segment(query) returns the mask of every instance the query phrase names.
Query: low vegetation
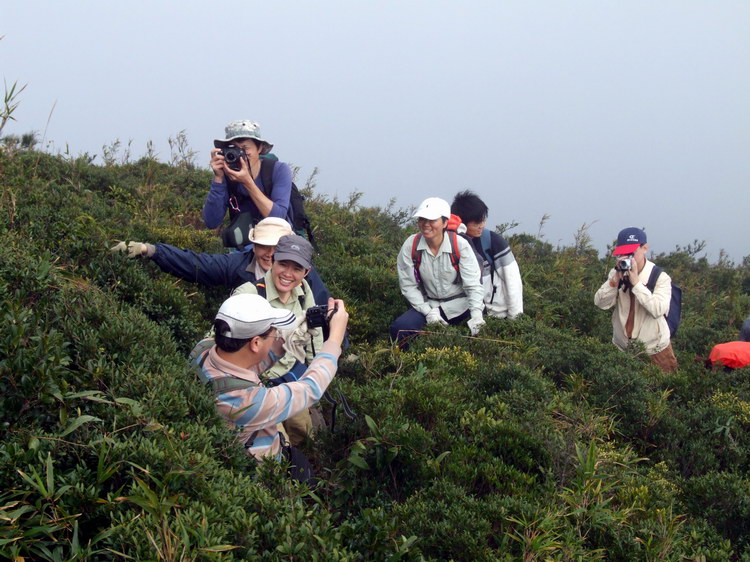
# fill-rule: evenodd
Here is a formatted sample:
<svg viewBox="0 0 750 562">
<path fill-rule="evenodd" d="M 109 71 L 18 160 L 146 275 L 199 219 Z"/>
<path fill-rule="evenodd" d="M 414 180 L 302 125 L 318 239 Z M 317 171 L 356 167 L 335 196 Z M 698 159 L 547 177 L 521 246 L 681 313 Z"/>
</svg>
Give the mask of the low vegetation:
<svg viewBox="0 0 750 562">
<path fill-rule="evenodd" d="M 750 383 L 748 370 L 706 371 L 702 361 L 715 343 L 735 339 L 742 320 L 750 311 L 750 261 L 707 263 L 697 242 L 655 258 L 684 289 L 683 321 L 674 344 L 681 368 L 674 374 L 662 373 L 645 359 L 641 348 L 622 354 L 611 343 L 610 317 L 591 302 L 609 267 L 581 232 L 571 247 L 553 247 L 539 235 L 506 233 L 519 262 L 525 285 L 525 314 L 513 322 L 490 319 L 480 338 L 469 338 L 466 327 L 435 327 L 405 353 L 393 348 L 386 339 L 388 323 L 405 309 L 394 271 L 396 252 L 413 226 L 403 210 L 362 206 L 356 193 L 346 201 L 332 200 L 307 187 L 307 206 L 321 250 L 316 262 L 332 293 L 345 299 L 351 314 L 351 346 L 342 359 L 334 389 L 343 391 L 359 417 L 350 421 L 339 413 L 335 433 L 325 432 L 305 448 L 318 468 L 321 484 L 313 491 L 289 481 L 277 463 L 256 464 L 245 456 L 213 412 L 211 397 L 192 376 L 185 355 L 205 331 L 227 290 L 202 288 L 164 275 L 153 263 L 109 254 L 116 239 L 161 242 L 205 252 L 223 252 L 215 232 L 201 229 L 200 210 L 210 177 L 190 164 L 188 149 L 177 144 L 172 166 L 147 158 L 94 165 L 88 156 L 68 158 L 16 147 L 0 152 L 0 481 L 0 557 L 44 560 L 164 559 L 169 560 L 276 559 L 305 560 L 407 559 L 516 560 L 721 560 L 750 558 Z"/>
</svg>

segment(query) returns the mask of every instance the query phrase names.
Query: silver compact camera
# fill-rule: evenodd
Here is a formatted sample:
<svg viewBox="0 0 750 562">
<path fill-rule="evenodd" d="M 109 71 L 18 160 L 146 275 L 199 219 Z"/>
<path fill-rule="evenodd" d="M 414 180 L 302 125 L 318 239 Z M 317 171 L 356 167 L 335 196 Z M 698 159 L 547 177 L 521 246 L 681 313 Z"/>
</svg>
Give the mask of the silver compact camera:
<svg viewBox="0 0 750 562">
<path fill-rule="evenodd" d="M 631 270 L 632 266 L 632 257 L 626 257 L 617 261 L 617 262 L 615 267 L 616 271 L 627 272 Z"/>
</svg>

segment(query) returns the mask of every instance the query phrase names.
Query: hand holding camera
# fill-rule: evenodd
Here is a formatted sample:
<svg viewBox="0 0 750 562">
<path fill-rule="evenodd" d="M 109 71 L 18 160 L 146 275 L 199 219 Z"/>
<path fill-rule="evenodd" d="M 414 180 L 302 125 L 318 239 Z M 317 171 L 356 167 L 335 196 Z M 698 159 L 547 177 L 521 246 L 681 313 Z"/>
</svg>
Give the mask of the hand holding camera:
<svg viewBox="0 0 750 562">
<path fill-rule="evenodd" d="M 211 156 L 210 160 L 209 165 L 212 170 L 214 174 L 214 181 L 218 183 L 223 183 L 225 174 L 224 171 L 225 170 L 224 163 L 224 157 L 222 154 L 220 149 L 212 149 L 211 152 Z"/>
<path fill-rule="evenodd" d="M 224 164 L 224 171 L 231 181 L 242 184 L 248 190 L 248 194 L 251 194 L 251 186 L 255 186 L 250 160 L 246 152 L 240 147 L 230 145 L 217 152 L 223 158 Z"/>
<path fill-rule="evenodd" d="M 238 172 L 242 170 L 242 160 L 247 158 L 243 149 L 234 145 L 230 145 L 225 148 L 220 150 L 217 154 L 224 157 L 224 161 L 227 167 L 232 170 Z"/>
<path fill-rule="evenodd" d="M 615 265 L 616 274 L 619 279 L 618 288 L 624 286 L 625 292 L 639 281 L 639 277 L 638 264 L 632 255 L 629 256 L 619 257 L 618 258 Z"/>
<path fill-rule="evenodd" d="M 348 321 L 348 313 L 345 308 L 343 300 L 329 298 L 328 305 L 313 306 L 307 309 L 306 313 L 306 317 L 308 328 L 323 328 L 324 340 L 332 339 L 340 345 L 343 341 Z"/>
</svg>

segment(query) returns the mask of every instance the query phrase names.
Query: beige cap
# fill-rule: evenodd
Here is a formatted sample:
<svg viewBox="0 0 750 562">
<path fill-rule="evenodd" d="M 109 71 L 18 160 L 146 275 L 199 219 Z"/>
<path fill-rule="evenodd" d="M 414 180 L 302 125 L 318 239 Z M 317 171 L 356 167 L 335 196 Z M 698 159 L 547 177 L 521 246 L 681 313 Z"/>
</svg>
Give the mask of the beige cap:
<svg viewBox="0 0 750 562">
<path fill-rule="evenodd" d="M 271 246 L 276 246 L 280 237 L 293 234 L 292 228 L 286 220 L 275 217 L 268 217 L 257 223 L 254 228 L 249 231 L 249 241 L 256 244 Z"/>
</svg>

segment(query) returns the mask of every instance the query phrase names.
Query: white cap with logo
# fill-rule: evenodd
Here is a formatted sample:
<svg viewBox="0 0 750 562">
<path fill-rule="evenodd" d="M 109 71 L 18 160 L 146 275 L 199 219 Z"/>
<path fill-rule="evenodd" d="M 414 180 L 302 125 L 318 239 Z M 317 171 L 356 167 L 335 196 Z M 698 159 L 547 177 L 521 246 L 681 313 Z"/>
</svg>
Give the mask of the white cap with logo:
<svg viewBox="0 0 750 562">
<path fill-rule="evenodd" d="M 429 220 L 434 220 L 443 217 L 450 218 L 451 214 L 450 206 L 447 201 L 436 197 L 432 197 L 426 199 L 422 202 L 417 210 L 412 216 L 416 218 L 423 218 Z"/>
<path fill-rule="evenodd" d="M 220 307 L 215 319 L 224 321 L 229 325 L 229 330 L 223 332 L 219 335 L 235 339 L 250 339 L 265 333 L 272 327 L 283 329 L 292 327 L 297 319 L 291 311 L 273 308 L 269 302 L 261 296 L 252 294 L 240 294 L 229 297 Z"/>
</svg>

